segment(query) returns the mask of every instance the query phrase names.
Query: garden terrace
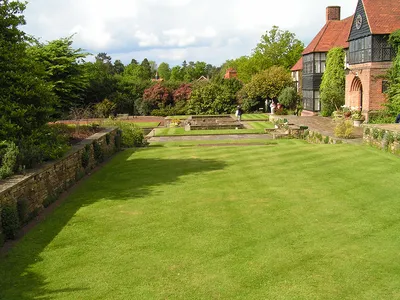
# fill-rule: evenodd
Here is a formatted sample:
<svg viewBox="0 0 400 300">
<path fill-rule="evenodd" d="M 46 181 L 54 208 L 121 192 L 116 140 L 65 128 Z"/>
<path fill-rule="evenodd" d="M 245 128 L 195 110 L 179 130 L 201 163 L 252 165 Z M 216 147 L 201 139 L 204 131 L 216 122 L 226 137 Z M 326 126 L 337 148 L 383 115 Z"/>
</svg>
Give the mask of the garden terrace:
<svg viewBox="0 0 400 300">
<path fill-rule="evenodd" d="M 400 203 L 398 199 L 400 186 L 392 183 L 400 181 L 399 158 L 376 149 L 359 145 L 316 145 L 297 140 L 264 141 L 265 145 L 209 145 L 198 147 L 192 143 L 156 143 L 145 149 L 123 151 L 74 190 L 56 210 L 32 230 L 5 256 L 0 256 L 0 298 L 10 300 L 49 299 L 284 299 L 397 299 L 400 282 L 398 252 L 400 245 Z"/>
<path fill-rule="evenodd" d="M 243 124 L 242 124 L 235 119 L 228 115 L 217 115 L 213 116 L 191 116 L 186 119 L 185 124 L 185 131 L 196 130 L 208 130 L 229 129 L 240 129 L 244 128 Z"/>
</svg>

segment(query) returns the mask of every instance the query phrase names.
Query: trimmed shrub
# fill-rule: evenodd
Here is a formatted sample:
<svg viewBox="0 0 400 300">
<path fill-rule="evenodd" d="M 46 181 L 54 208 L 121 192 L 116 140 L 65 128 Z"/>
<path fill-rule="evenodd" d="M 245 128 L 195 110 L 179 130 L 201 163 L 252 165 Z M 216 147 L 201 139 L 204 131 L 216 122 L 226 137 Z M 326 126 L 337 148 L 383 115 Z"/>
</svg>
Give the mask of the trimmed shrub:
<svg viewBox="0 0 400 300">
<path fill-rule="evenodd" d="M 94 157 L 97 162 L 101 162 L 104 161 L 104 154 L 102 149 L 100 145 L 97 141 L 94 141 L 92 145 L 93 145 Z"/>
<path fill-rule="evenodd" d="M 17 163 L 17 159 L 19 152 L 19 150 L 17 146 L 13 142 L 7 143 L 8 142 L 4 142 L 0 143 L 0 179 L 3 179 L 12 175 L 16 169 Z"/>
<path fill-rule="evenodd" d="M 121 149 L 122 141 L 122 134 L 121 130 L 118 130 L 118 131 L 114 138 L 114 144 L 116 149 L 119 150 Z"/>
<path fill-rule="evenodd" d="M 117 105 L 109 100 L 108 99 L 104 99 L 102 102 L 98 103 L 94 106 L 96 116 L 102 118 L 108 118 L 114 112 Z"/>
<path fill-rule="evenodd" d="M 17 205 L 18 217 L 21 223 L 23 224 L 27 223 L 30 219 L 29 212 L 29 204 L 27 200 L 28 199 L 21 199 L 17 201 Z"/>
<path fill-rule="evenodd" d="M 19 228 L 20 228 L 20 223 L 19 221 L 17 207 L 15 206 L 7 205 L 5 206 L 4 206 L 1 212 L 1 220 L 3 232 L 5 236 L 6 239 L 15 239 L 16 236 Z"/>
<path fill-rule="evenodd" d="M 334 130 L 334 131 L 336 137 L 345 138 L 350 138 L 352 135 L 354 129 L 352 121 L 347 120 L 343 120 L 338 122 Z"/>
<path fill-rule="evenodd" d="M 296 105 L 299 101 L 299 97 L 297 91 L 292 87 L 286 87 L 281 93 L 278 98 L 279 103 L 285 106 L 285 108 L 291 109 L 295 109 L 296 107 Z"/>
<path fill-rule="evenodd" d="M 135 125 L 134 123 L 125 122 L 121 121 L 109 121 L 105 123 L 105 125 L 118 127 L 121 131 L 122 135 L 122 146 L 127 147 L 142 147 L 147 145 L 146 141 L 144 137 L 143 130 Z M 118 138 L 116 136 L 115 142 L 117 142 Z M 117 149 L 121 148 L 119 147 L 116 145 Z"/>
<path fill-rule="evenodd" d="M 90 144 L 86 145 L 82 154 L 81 159 L 81 164 L 84 169 L 86 169 L 88 167 L 90 158 Z"/>
</svg>

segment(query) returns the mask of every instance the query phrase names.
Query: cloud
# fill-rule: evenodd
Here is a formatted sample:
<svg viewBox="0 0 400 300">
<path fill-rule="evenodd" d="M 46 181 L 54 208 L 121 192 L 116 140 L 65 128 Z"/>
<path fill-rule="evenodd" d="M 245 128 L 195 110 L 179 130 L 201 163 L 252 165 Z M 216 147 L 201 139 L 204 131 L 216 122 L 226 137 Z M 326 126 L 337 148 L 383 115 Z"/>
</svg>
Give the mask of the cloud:
<svg viewBox="0 0 400 300">
<path fill-rule="evenodd" d="M 358 0 L 335 0 L 333 4 L 326 0 L 283 0 L 279 1 L 237 0 L 226 1 L 210 0 L 195 1 L 191 0 L 116 0 L 112 1 L 98 0 L 36 0 L 29 3 L 25 12 L 27 23 L 24 30 L 28 33 L 47 41 L 74 34 L 74 46 L 82 48 L 92 53 L 106 52 L 114 58 L 127 63 L 133 58 L 139 60 L 146 57 L 159 63 L 163 61 L 175 64 L 184 60 L 191 61 L 199 60 L 218 65 L 229 59 L 250 54 L 264 33 L 274 25 L 294 33 L 307 44 L 325 23 L 325 8 L 330 5 L 342 5 L 342 17 L 347 17 L 354 12 Z"/>
</svg>

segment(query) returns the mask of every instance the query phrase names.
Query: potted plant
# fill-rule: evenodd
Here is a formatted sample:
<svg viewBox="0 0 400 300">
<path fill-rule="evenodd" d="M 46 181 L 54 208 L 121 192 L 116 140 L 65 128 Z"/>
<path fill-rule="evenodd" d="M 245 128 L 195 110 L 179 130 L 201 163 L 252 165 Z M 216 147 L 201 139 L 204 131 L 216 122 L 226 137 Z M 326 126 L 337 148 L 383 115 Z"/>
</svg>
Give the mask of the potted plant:
<svg viewBox="0 0 400 300">
<path fill-rule="evenodd" d="M 351 115 L 352 120 L 353 118 L 353 123 L 355 127 L 360 127 L 363 122 L 365 119 L 364 114 L 363 116 L 362 112 L 360 108 L 356 108 L 352 110 Z"/>
</svg>

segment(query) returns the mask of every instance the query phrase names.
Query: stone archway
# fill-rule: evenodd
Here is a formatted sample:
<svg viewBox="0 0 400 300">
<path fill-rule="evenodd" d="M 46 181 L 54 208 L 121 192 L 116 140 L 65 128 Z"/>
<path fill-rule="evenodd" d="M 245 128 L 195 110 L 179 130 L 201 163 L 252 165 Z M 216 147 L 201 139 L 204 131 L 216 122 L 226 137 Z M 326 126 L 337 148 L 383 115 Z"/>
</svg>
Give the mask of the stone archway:
<svg viewBox="0 0 400 300">
<path fill-rule="evenodd" d="M 351 84 L 350 91 L 351 102 L 350 102 L 352 107 L 353 106 L 360 107 L 361 112 L 363 108 L 363 88 L 362 83 L 359 77 L 357 76 L 355 76 Z"/>
</svg>

